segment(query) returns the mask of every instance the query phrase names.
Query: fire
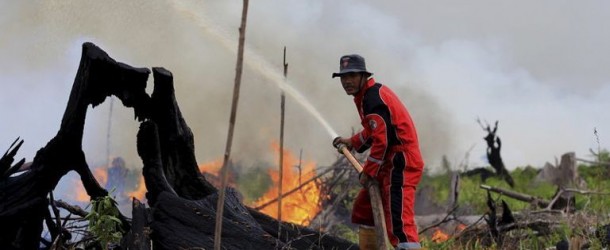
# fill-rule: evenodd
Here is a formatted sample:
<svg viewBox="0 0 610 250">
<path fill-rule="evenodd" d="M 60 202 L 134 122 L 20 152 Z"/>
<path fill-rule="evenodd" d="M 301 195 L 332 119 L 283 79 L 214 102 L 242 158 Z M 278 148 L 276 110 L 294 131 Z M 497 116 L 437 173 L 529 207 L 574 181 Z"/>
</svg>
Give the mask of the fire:
<svg viewBox="0 0 610 250">
<path fill-rule="evenodd" d="M 299 191 L 283 197 L 282 200 L 282 221 L 285 221 L 307 226 L 313 218 L 320 210 L 320 191 L 315 182 L 310 182 L 301 187 Z M 315 170 L 315 162 L 305 162 L 302 166 L 301 175 L 295 166 L 299 166 L 299 160 L 290 152 L 284 149 L 283 158 L 283 163 L 284 169 L 282 183 L 282 192 L 285 193 L 298 187 L 304 182 L 312 178 L 316 175 Z M 268 171 L 273 182 L 272 187 L 260 198 L 252 206 L 256 207 L 278 198 L 279 170 L 275 168 Z M 278 207 L 276 202 L 261 209 L 260 211 L 268 215 L 277 219 L 278 213 Z M 273 144 L 272 146 L 279 156 L 279 145 Z"/>
<path fill-rule="evenodd" d="M 76 187 L 75 191 L 74 198 L 75 201 L 84 202 L 88 202 L 90 201 L 90 197 L 86 192 L 82 183 L 80 179 L 77 179 L 73 182 L 75 182 L 75 187 Z M 107 167 L 99 167 L 94 169 L 93 170 L 93 174 L 95 178 L 101 186 L 103 186 L 107 183 L 108 179 Z"/>
<path fill-rule="evenodd" d="M 432 235 L 431 240 L 436 243 L 440 243 L 448 240 L 453 236 L 444 232 L 440 228 L 436 227 L 434 232 Z M 458 224 L 455 228 L 453 235 L 457 234 L 463 231 L 467 226 L 463 224 Z"/>
<path fill-rule="evenodd" d="M 202 164 L 198 166 L 199 171 L 203 173 L 210 173 L 216 175 L 219 173 L 222 166 L 222 164 L 221 160 L 216 160 L 214 161 Z M 145 183 L 143 176 L 139 178 L 139 182 L 136 189 L 136 190 L 127 193 L 127 196 L 135 198 L 139 200 L 145 200 L 145 195 L 147 191 Z"/>
<path fill-rule="evenodd" d="M 316 176 L 315 168 L 316 166 L 315 162 L 310 161 L 306 161 L 301 164 L 298 158 L 291 152 L 284 150 L 283 155 L 283 160 L 284 172 L 282 181 L 282 185 L 284 196 L 282 199 L 282 221 L 308 226 L 310 222 L 321 210 L 321 203 L 320 190 L 318 186 L 315 182 L 309 182 L 302 186 L 302 184 Z M 257 207 L 267 203 L 272 202 L 271 204 L 261 209 L 260 211 L 277 219 L 278 213 L 277 201 L 271 202 L 278 198 L 279 172 L 278 168 L 275 167 L 269 170 L 269 174 L 273 182 L 273 184 L 261 198 L 251 204 L 252 207 Z M 198 166 L 199 171 L 206 176 L 206 180 L 213 184 L 220 184 L 218 176 L 222 166 L 222 159 L 218 159 Z M 140 200 L 145 200 L 146 189 L 145 180 L 141 175 L 135 190 L 124 190 L 123 196 L 136 198 Z M 101 186 L 105 186 L 108 181 L 109 175 L 109 167 L 99 167 L 93 169 L 93 173 Z M 89 202 L 90 198 L 83 187 L 80 180 L 75 180 L 75 191 L 74 196 L 75 201 Z M 229 186 L 235 186 L 234 179 L 238 176 L 232 176 L 238 174 L 234 172 L 229 171 Z M 279 146 L 275 142 L 272 147 L 279 159 Z M 297 190 L 296 192 L 286 195 L 290 190 Z M 300 169 L 296 166 L 301 165 Z"/>
<path fill-rule="evenodd" d="M 145 195 L 147 191 L 144 179 L 141 175 L 135 190 L 131 191 L 126 191 L 125 194 L 127 197 L 131 197 L 136 198 L 140 200 L 145 200 Z M 214 161 L 202 164 L 199 166 L 199 170 L 203 173 L 208 173 L 216 175 L 220 172 L 220 169 L 222 164 L 221 160 Z M 75 184 L 76 188 L 74 196 L 74 200 L 82 202 L 89 202 L 90 198 L 81 183 L 80 179 L 75 180 Z M 108 181 L 108 167 L 99 167 L 94 169 L 93 170 L 93 174 L 101 186 L 105 186 Z"/>
<path fill-rule="evenodd" d="M 445 233 L 440 229 L 439 228 L 435 228 L 435 231 L 432 236 L 431 240 L 436 243 L 447 241 L 450 237 L 451 236 Z"/>
<path fill-rule="evenodd" d="M 200 172 L 203 173 L 209 173 L 214 175 L 219 176 L 221 168 L 222 168 L 222 159 L 218 159 L 213 161 L 201 164 L 198 167 Z"/>
<path fill-rule="evenodd" d="M 93 174 L 101 186 L 105 186 L 108 180 L 108 168 L 106 167 L 99 167 L 94 169 Z"/>
<path fill-rule="evenodd" d="M 81 179 L 77 179 L 73 181 L 76 188 L 75 190 L 76 190 L 74 199 L 75 201 L 84 202 L 89 202 L 90 198 L 90 197 L 86 192 L 80 180 Z"/>
<path fill-rule="evenodd" d="M 127 196 L 135 198 L 141 201 L 145 200 L 145 195 L 147 191 L 145 183 L 144 178 L 145 177 L 141 176 L 138 183 L 136 190 L 127 193 Z"/>
</svg>

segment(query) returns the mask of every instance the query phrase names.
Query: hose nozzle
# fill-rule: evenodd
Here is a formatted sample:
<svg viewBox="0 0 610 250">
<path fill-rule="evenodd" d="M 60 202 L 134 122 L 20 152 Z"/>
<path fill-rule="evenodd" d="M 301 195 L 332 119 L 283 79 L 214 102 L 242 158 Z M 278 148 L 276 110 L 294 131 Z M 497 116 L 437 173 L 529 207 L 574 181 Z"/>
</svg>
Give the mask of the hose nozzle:
<svg viewBox="0 0 610 250">
<path fill-rule="evenodd" d="M 346 148 L 347 146 L 346 144 L 341 142 L 341 137 L 337 137 L 335 138 L 334 138 L 332 143 L 335 148 L 340 152 L 338 153 L 343 153 L 343 148 Z"/>
</svg>

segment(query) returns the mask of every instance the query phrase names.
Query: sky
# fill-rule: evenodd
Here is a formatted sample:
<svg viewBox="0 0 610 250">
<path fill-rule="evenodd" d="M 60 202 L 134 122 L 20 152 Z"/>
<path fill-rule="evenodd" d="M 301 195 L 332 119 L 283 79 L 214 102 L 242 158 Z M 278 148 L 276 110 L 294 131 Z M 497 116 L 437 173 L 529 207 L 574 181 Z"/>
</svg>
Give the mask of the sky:
<svg viewBox="0 0 610 250">
<path fill-rule="evenodd" d="M 486 165 L 484 135 L 476 119 L 492 123 L 499 120 L 498 134 L 502 140 L 502 156 L 508 169 L 529 165 L 541 168 L 546 161 L 552 163 L 564 153 L 572 151 L 580 158 L 591 159 L 589 149 L 609 148 L 610 118 L 603 112 L 610 104 L 610 31 L 602 24 L 610 22 L 610 1 L 490 1 L 476 0 L 454 1 L 389 1 L 339 0 L 335 1 L 259 0 L 250 2 L 247 24 L 245 64 L 232 152 L 233 160 L 252 165 L 277 162 L 271 144 L 279 139 L 280 109 L 280 84 L 288 84 L 304 98 L 300 101 L 288 95 L 286 104 L 285 147 L 327 167 L 337 158 L 337 152 L 331 147 L 332 135 L 301 104 L 305 99 L 338 134 L 347 136 L 361 127 L 351 96 L 344 93 L 337 78 L 331 79 L 332 72 L 337 72 L 339 58 L 345 54 L 358 53 L 366 58 L 367 66 L 377 81 L 390 87 L 400 96 L 415 121 L 426 166 L 437 170 L 443 155 L 457 168 L 462 163 L 471 168 Z M 196 154 L 199 163 L 221 159 L 225 149 L 234 79 L 238 30 L 242 7 L 242 1 L 111 1 L 1 1 L 0 7 L 0 151 L 5 151 L 17 136 L 26 140 L 17 157 L 29 160 L 57 133 L 79 63 L 82 42 L 94 42 L 116 60 L 137 67 L 163 67 L 173 72 L 177 99 L 185 119 L 194 133 Z M 135 146 L 138 124 L 133 118 L 133 111 L 110 99 L 88 112 L 83 147 L 90 166 L 104 165 L 109 157 L 123 156 L 129 166 L 141 167 Z M 288 81 L 281 82 L 283 47 L 287 47 Z M 147 89 L 152 89 L 152 74 Z"/>
</svg>

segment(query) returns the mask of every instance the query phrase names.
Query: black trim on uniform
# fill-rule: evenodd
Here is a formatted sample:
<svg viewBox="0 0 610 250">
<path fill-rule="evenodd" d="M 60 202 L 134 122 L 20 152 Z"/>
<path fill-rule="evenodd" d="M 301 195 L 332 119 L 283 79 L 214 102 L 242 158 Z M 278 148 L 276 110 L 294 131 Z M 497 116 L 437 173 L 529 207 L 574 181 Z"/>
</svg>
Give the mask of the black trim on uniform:
<svg viewBox="0 0 610 250">
<path fill-rule="evenodd" d="M 392 225 L 393 234 L 399 239 L 399 242 L 409 242 L 406 234 L 404 231 L 404 223 L 402 219 L 404 197 L 403 196 L 403 191 L 402 189 L 404 181 L 404 169 L 406 165 L 406 160 L 403 152 L 397 152 L 394 156 L 392 160 L 393 167 L 391 172 L 390 181 L 390 209 Z"/>
<path fill-rule="evenodd" d="M 372 146 L 372 139 L 370 135 L 366 140 L 362 145 L 362 146 L 356 149 L 356 152 L 361 153 L 362 153 L 367 150 Z"/>
<path fill-rule="evenodd" d="M 371 114 L 377 114 L 381 116 L 384 120 L 386 124 L 386 131 L 388 142 L 388 149 L 392 146 L 401 144 L 396 132 L 395 126 L 392 121 L 390 112 L 388 106 L 381 97 L 380 91 L 383 85 L 379 83 L 376 83 L 368 89 L 364 96 L 363 101 L 363 110 L 364 116 Z"/>
</svg>

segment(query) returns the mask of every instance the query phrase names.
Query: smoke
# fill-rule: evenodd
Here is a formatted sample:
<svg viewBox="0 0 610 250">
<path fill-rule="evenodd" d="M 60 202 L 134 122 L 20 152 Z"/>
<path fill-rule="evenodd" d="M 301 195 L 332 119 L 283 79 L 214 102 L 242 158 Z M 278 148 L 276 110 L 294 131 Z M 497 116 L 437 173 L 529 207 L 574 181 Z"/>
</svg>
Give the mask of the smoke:
<svg viewBox="0 0 610 250">
<path fill-rule="evenodd" d="M 609 31 L 591 28 L 607 21 L 608 3 L 592 6 L 575 2 L 545 5 L 520 1 L 494 6 L 484 1 L 439 4 L 419 2 L 400 3 L 388 1 L 262 1 L 250 2 L 246 38 L 247 50 L 261 56 L 268 64 L 282 70 L 282 47 L 287 46 L 288 80 L 297 88 L 342 136 L 360 128 L 357 112 L 350 96 L 345 95 L 337 79 L 330 79 L 331 73 L 337 71 L 340 55 L 355 53 L 363 55 L 376 80 L 389 86 L 401 97 L 416 122 L 423 154 L 429 166 L 436 166 L 444 154 L 453 162 L 460 162 L 469 148 L 471 165 L 484 165 L 484 133 L 476 122 L 477 116 L 491 123 L 498 119 L 504 161 L 509 168 L 530 164 L 539 166 L 568 150 L 584 158 L 589 148 L 597 148 L 592 128 L 598 128 L 603 148 L 610 121 L 602 115 L 603 107 L 608 107 L 608 77 Z M 70 1 L 0 2 L 0 55 L 0 97 L 0 149 L 19 135 L 26 141 L 19 155 L 30 159 L 57 131 L 78 65 L 82 42 L 95 42 L 115 59 L 137 67 L 162 66 L 173 72 L 178 103 L 195 137 L 196 154 L 200 163 L 221 158 L 225 148 L 234 78 L 238 29 L 242 1 L 116 1 Z M 249 66 L 244 72 L 232 153 L 234 159 L 246 163 L 277 162 L 268 146 L 279 137 L 280 90 L 265 75 Z M 125 157 L 128 166 L 140 166 L 134 145 L 138 124 L 133 119 L 133 112 L 116 103 L 110 115 L 108 101 L 88 113 L 84 142 L 85 152 L 91 165 L 106 164 L 107 122 L 111 115 L 110 154 Z M 316 160 L 321 165 L 329 164 L 337 157 L 327 132 L 305 109 L 289 97 L 287 101 L 285 143 L 288 150 L 303 150 L 304 158 Z M 217 38 L 214 31 L 231 38 L 229 44 Z"/>
</svg>

